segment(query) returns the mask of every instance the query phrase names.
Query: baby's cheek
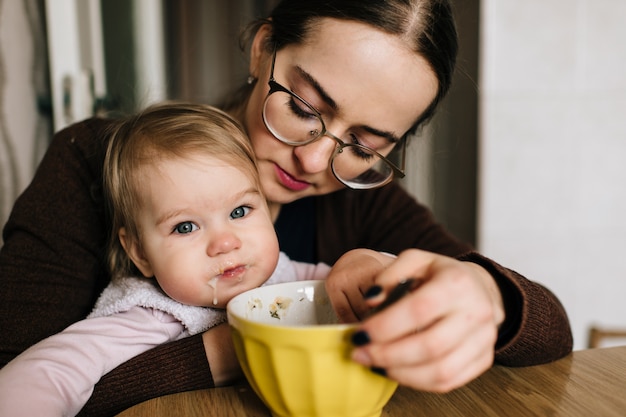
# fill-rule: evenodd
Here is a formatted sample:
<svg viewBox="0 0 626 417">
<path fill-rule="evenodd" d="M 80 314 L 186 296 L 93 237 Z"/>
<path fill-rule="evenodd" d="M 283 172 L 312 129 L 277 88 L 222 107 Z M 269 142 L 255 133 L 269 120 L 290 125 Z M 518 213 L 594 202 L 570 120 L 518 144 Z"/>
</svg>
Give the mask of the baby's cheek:
<svg viewBox="0 0 626 417">
<path fill-rule="evenodd" d="M 189 305 L 204 305 L 204 301 L 201 299 L 202 295 L 208 293 L 209 286 L 207 282 L 201 286 L 197 284 L 192 286 L 186 285 L 183 281 L 175 282 L 168 281 L 161 286 L 162 290 L 171 298 L 181 303 Z"/>
</svg>

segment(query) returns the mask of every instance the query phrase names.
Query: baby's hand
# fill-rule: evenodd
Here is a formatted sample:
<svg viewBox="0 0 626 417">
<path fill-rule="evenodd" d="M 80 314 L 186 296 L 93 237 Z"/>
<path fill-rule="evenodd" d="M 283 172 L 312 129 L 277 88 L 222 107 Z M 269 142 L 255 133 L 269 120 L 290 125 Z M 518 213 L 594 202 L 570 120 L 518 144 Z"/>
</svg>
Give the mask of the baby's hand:
<svg viewBox="0 0 626 417">
<path fill-rule="evenodd" d="M 334 309 L 340 321 L 347 323 L 359 321 L 365 317 L 370 309 L 365 300 L 364 293 L 373 286 L 376 276 L 395 260 L 394 256 L 367 249 L 355 249 L 344 254 L 333 266 L 326 281 L 326 289 Z"/>
</svg>

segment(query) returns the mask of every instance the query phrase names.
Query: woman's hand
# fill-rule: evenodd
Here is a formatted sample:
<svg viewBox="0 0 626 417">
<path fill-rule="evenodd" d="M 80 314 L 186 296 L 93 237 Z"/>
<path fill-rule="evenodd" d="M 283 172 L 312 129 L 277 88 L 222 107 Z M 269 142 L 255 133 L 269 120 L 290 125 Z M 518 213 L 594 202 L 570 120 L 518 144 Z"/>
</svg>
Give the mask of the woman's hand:
<svg viewBox="0 0 626 417">
<path fill-rule="evenodd" d="M 356 317 L 361 317 L 368 309 L 380 304 L 399 282 L 412 277 L 422 281 L 421 285 L 391 306 L 363 321 L 353 338 L 354 348 L 352 359 L 407 386 L 424 391 L 446 392 L 466 384 L 491 367 L 494 357 L 494 347 L 499 326 L 504 320 L 504 309 L 499 289 L 490 274 L 477 264 L 462 262 L 448 257 L 414 249 L 401 252 L 398 258 L 386 267 L 371 260 L 367 262 L 363 255 L 348 253 L 334 266 L 328 279 L 341 283 L 342 290 L 352 307 Z M 357 292 L 369 295 L 362 303 L 357 300 Z M 331 299 L 344 309 L 346 304 L 336 301 L 341 298 L 334 294 Z M 326 286 L 332 290 L 338 287 L 337 282 Z M 345 267 L 354 267 L 353 274 Z"/>
</svg>

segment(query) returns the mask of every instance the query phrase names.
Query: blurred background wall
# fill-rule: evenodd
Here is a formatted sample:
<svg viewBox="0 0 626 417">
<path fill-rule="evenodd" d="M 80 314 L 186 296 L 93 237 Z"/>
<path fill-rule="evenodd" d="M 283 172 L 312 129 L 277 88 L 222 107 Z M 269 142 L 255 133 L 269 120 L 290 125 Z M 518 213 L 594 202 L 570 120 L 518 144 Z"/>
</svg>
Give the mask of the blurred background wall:
<svg viewBox="0 0 626 417">
<path fill-rule="evenodd" d="M 534 280 L 544 283 L 558 295 L 566 307 L 572 323 L 576 348 L 586 347 L 588 325 L 595 324 L 626 328 L 626 220 L 626 163 L 626 24 L 626 1 L 615 0 L 483 0 L 481 7 L 481 44 L 478 243 L 482 251 Z"/>
<path fill-rule="evenodd" d="M 626 190 L 620 183 L 626 175 L 626 166 L 620 162 L 626 155 L 626 48 L 626 3 L 621 0 L 455 0 L 461 47 L 457 72 L 452 91 L 432 123 L 411 142 L 408 176 L 403 185 L 432 208 L 440 221 L 461 238 L 476 244 L 483 253 L 552 289 L 564 303 L 572 322 L 577 350 L 586 347 L 588 329 L 591 324 L 626 327 L 626 309 L 620 295 L 626 292 L 625 230 Z M 62 54 L 78 54 L 79 73 L 70 75 L 71 86 L 87 89 L 94 103 L 85 111 L 110 110 L 124 113 L 166 98 L 179 98 L 213 103 L 247 78 L 247 56 L 238 50 L 238 35 L 246 22 L 270 9 L 276 0 L 24 0 L 20 2 L 0 0 L 0 224 L 5 222 L 14 199 L 28 184 L 53 132 L 74 119 L 68 117 L 59 124 L 53 116 L 66 92 L 53 75 Z M 93 53 L 94 10 L 100 14 L 104 79 L 94 82 L 100 72 L 86 56 Z M 58 29 L 77 44 L 74 52 L 67 42 L 53 42 L 48 34 Z M 59 13 L 61 7 L 74 7 L 78 13 Z M 54 14 L 72 21 L 51 21 Z M 70 88 L 76 103 L 77 93 Z"/>
<path fill-rule="evenodd" d="M 43 0 L 26 0 L 20 1 L 0 0 L 0 224 L 4 224 L 15 199 L 30 181 L 37 165 L 47 146 L 52 130 L 49 114 L 49 91 L 45 22 L 43 11 Z"/>
</svg>

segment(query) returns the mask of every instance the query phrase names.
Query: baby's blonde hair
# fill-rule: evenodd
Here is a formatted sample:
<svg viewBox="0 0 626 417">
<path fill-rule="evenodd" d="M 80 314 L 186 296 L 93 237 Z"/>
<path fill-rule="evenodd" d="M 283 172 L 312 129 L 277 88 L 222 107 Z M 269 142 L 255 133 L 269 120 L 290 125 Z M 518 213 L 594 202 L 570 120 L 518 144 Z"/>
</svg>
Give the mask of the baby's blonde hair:
<svg viewBox="0 0 626 417">
<path fill-rule="evenodd" d="M 105 159 L 103 174 L 104 190 L 111 227 L 108 251 L 108 262 L 112 278 L 138 274 L 138 271 L 124 250 L 118 238 L 118 231 L 124 226 L 129 242 L 140 243 L 140 232 L 137 221 L 142 174 L 141 167 L 174 158 L 182 158 L 187 159 L 199 156 L 211 156 L 239 169 L 247 176 L 261 193 L 261 187 L 254 153 L 249 140 L 240 124 L 230 116 L 218 109 L 207 105 L 187 103 L 169 102 L 148 107 L 143 111 L 115 123 L 112 129 Z"/>
</svg>

